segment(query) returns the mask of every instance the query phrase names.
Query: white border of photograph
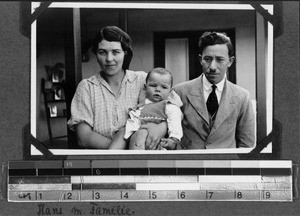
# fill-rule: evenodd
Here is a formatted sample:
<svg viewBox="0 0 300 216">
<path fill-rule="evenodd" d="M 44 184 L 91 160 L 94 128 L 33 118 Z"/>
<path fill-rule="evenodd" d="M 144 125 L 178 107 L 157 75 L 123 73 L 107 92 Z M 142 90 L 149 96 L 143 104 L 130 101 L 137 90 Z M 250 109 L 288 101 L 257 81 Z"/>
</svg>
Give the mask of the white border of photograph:
<svg viewBox="0 0 300 216">
<path fill-rule="evenodd" d="M 183 10 L 186 9 L 209 10 L 207 9 L 222 10 L 228 9 L 233 10 L 256 10 L 249 4 L 231 4 L 227 3 L 221 4 L 216 4 L 212 3 L 206 4 L 200 2 L 196 3 L 144 3 L 104 2 L 93 3 L 85 2 L 54 2 L 50 4 L 49 8 L 101 8 L 114 9 L 112 8 L 121 9 L 179 9 Z M 174 155 L 205 154 L 243 154 L 248 153 L 254 148 L 238 148 L 236 149 L 223 149 L 187 150 L 169 151 L 119 150 L 100 150 L 94 149 L 90 150 L 82 149 L 49 149 L 49 151 L 55 155 L 155 155 L 167 154 Z M 267 112 L 266 119 L 267 135 L 271 133 L 273 128 L 273 25 L 268 21 L 267 33 L 268 35 L 268 45 L 266 76 L 266 106 Z M 32 136 L 36 138 L 36 107 L 37 103 L 36 98 L 37 93 L 36 80 L 36 67 L 37 63 L 36 58 L 36 21 L 33 21 L 31 28 L 31 92 L 30 105 L 31 109 L 30 118 L 30 131 Z M 273 5 L 260 5 L 264 8 L 272 15 L 273 13 Z M 272 153 L 272 142 L 262 151 L 265 153 Z M 41 153 L 31 145 L 31 155 L 40 155 Z M 38 2 L 32 2 L 32 13 L 41 4 Z"/>
</svg>

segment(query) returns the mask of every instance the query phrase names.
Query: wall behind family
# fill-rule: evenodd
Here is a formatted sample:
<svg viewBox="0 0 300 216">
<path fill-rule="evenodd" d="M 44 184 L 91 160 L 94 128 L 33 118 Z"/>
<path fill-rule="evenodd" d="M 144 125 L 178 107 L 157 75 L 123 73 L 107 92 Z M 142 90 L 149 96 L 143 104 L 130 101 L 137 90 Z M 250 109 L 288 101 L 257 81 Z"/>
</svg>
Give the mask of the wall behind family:
<svg viewBox="0 0 300 216">
<path fill-rule="evenodd" d="M 133 50 L 134 54 L 130 69 L 135 70 L 150 71 L 154 65 L 154 57 L 153 32 L 160 32 L 189 31 L 198 31 L 210 29 L 224 29 L 235 28 L 236 36 L 236 74 L 237 84 L 249 90 L 251 95 L 252 99 L 256 99 L 256 83 L 255 85 L 256 75 L 255 48 L 255 11 L 239 11 L 217 10 L 130 10 L 128 13 L 128 32 L 133 41 Z M 84 18 L 85 30 L 83 38 L 92 37 L 98 30 L 107 25 L 118 25 L 119 21 L 119 13 L 110 13 L 108 20 L 108 14 L 104 12 L 99 12 Z M 93 54 L 89 52 L 90 61 L 82 64 L 82 69 L 83 77 L 86 78 L 98 72 L 99 67 Z M 199 56 L 194 57 L 198 59 Z"/>
</svg>

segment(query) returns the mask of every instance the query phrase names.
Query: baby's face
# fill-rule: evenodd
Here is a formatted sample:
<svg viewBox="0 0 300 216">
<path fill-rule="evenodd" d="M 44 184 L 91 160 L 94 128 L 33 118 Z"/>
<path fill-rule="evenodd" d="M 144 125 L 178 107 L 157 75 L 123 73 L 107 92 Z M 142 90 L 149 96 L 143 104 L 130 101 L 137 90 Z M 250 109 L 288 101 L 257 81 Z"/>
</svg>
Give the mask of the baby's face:
<svg viewBox="0 0 300 216">
<path fill-rule="evenodd" d="M 171 90 L 171 79 L 169 75 L 164 75 L 156 73 L 152 73 L 147 82 L 145 86 L 146 93 L 146 97 L 153 102 L 158 102 L 167 99 Z"/>
</svg>

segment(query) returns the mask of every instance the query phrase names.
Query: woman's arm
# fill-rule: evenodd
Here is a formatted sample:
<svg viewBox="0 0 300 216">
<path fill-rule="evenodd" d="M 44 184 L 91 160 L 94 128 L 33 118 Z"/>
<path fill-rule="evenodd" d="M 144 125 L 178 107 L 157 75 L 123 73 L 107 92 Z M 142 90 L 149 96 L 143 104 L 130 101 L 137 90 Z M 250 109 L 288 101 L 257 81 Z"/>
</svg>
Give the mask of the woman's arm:
<svg viewBox="0 0 300 216">
<path fill-rule="evenodd" d="M 76 133 L 79 147 L 80 146 L 86 148 L 104 149 L 108 149 L 112 140 L 101 135 L 97 133 L 92 130 L 91 126 L 84 122 L 80 122 L 76 127 Z"/>
</svg>

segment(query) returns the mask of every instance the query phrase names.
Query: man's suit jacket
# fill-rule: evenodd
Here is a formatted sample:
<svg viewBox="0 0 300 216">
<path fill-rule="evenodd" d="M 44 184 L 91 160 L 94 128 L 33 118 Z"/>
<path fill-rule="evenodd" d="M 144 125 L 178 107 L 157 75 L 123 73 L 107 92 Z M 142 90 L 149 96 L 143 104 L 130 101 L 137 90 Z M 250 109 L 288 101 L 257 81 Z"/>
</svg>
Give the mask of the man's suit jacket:
<svg viewBox="0 0 300 216">
<path fill-rule="evenodd" d="M 210 130 L 209 119 L 209 115 L 206 106 L 203 89 L 202 75 L 195 79 L 180 84 L 175 87 L 175 91 L 180 97 L 183 103 L 182 110 L 184 116 L 182 122 L 183 132 L 183 136 L 180 143 L 177 148 L 180 149 L 204 149 L 227 148 L 250 147 L 254 147 L 255 141 L 255 118 L 251 100 L 250 99 L 248 91 L 234 84 L 227 80 L 225 82 L 218 110 L 213 127 Z"/>
</svg>

